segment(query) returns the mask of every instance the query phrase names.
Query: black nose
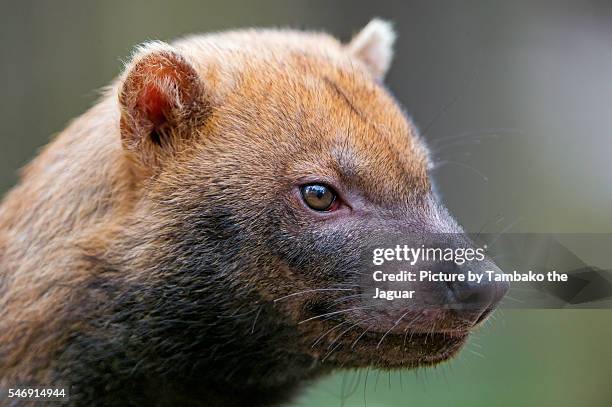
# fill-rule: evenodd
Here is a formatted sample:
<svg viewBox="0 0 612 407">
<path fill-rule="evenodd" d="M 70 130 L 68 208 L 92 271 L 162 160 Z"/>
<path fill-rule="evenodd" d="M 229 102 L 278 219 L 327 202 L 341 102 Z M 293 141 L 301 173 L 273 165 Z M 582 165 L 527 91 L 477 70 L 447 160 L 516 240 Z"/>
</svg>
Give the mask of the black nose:
<svg viewBox="0 0 612 407">
<path fill-rule="evenodd" d="M 486 273 L 483 273 L 483 277 L 480 283 L 473 281 L 456 281 L 448 283 L 452 298 L 451 303 L 451 308 L 457 315 L 460 319 L 473 324 L 477 323 L 485 319 L 488 314 L 496 307 L 509 288 L 508 283 L 504 282 L 489 281 Z M 497 272 L 498 270 L 493 264 L 486 269 Z M 457 272 L 463 272 L 459 268 Z M 479 273 L 479 271 L 473 271 L 473 273 Z"/>
</svg>

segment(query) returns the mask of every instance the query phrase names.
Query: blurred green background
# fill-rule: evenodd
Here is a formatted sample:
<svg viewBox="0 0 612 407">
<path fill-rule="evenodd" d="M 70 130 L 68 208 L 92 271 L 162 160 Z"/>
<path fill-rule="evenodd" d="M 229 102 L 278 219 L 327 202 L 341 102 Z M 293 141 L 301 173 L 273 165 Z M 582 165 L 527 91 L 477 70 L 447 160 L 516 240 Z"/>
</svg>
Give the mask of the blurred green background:
<svg viewBox="0 0 612 407">
<path fill-rule="evenodd" d="M 395 62 L 388 76 L 388 85 L 425 134 L 440 165 L 435 175 L 448 208 L 468 230 L 527 232 L 612 232 L 612 2 L 608 1 L 308 1 L 55 1 L 0 1 L 0 76 L 3 86 L 0 101 L 0 191 L 5 191 L 17 181 L 17 171 L 57 132 L 96 101 L 97 91 L 119 73 L 133 46 L 149 39 L 171 39 L 185 34 L 249 26 L 270 26 L 323 29 L 345 40 L 375 16 L 393 20 L 398 34 Z M 612 406 L 612 310 L 502 310 L 490 324 L 479 331 L 457 359 L 434 369 L 396 373 L 369 371 L 340 373 L 320 382 L 294 404 L 305 406 Z"/>
</svg>

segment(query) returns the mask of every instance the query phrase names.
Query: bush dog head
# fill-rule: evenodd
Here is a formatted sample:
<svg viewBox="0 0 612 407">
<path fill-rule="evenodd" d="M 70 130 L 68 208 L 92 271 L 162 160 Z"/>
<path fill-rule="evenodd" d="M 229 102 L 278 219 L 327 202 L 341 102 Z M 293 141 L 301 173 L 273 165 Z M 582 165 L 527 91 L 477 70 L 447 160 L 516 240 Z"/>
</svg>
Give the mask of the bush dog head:
<svg viewBox="0 0 612 407">
<path fill-rule="evenodd" d="M 387 23 L 374 19 L 346 45 L 325 34 L 267 30 L 251 30 L 185 38 L 171 45 L 155 41 L 139 48 L 103 101 L 68 127 L 25 171 L 22 183 L 9 194 L 0 212 L 0 247 L 2 251 L 0 362 L 2 383 L 14 381 L 72 384 L 75 402 L 190 403 L 208 405 L 266 405 L 284 401 L 307 380 L 340 367 L 402 368 L 429 365 L 446 359 L 459 350 L 472 327 L 484 319 L 506 289 L 502 286 L 436 283 L 431 292 L 473 307 L 423 309 L 408 301 L 395 301 L 393 306 L 371 306 L 360 289 L 360 256 L 375 239 L 389 235 L 458 234 L 462 232 L 431 191 L 429 152 L 414 127 L 381 83 L 391 61 L 394 34 Z M 443 244 L 457 246 L 463 237 Z"/>
</svg>

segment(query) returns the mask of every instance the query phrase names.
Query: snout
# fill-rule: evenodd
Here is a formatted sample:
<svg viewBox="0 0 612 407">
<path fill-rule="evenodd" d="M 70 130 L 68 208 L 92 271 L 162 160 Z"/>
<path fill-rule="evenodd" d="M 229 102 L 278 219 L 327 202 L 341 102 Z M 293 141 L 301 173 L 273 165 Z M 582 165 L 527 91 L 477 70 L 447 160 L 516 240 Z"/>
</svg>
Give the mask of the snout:
<svg viewBox="0 0 612 407">
<path fill-rule="evenodd" d="M 499 304 L 509 288 L 509 284 L 496 278 L 502 271 L 485 256 L 481 261 L 466 262 L 459 264 L 453 261 L 425 261 L 406 268 L 414 276 L 419 277 L 407 282 L 396 278 L 395 281 L 377 282 L 375 287 L 368 287 L 367 293 L 374 291 L 375 295 L 371 301 L 366 302 L 370 313 L 377 316 L 376 327 L 382 331 L 390 330 L 397 333 L 409 331 L 426 333 L 435 330 L 442 333 L 455 334 L 463 334 L 483 322 Z M 400 297 L 398 293 L 411 293 L 405 297 Z M 387 290 L 385 296 L 381 295 L 383 290 Z M 395 295 L 394 300 L 389 300 L 391 295 Z"/>
<path fill-rule="evenodd" d="M 458 319 L 472 326 L 484 321 L 489 314 L 495 309 L 509 288 L 508 282 L 495 281 L 495 275 L 499 274 L 499 269 L 493 263 L 488 263 L 479 270 L 465 270 L 461 267 L 457 265 L 454 272 L 457 276 L 462 275 L 464 279 L 458 279 L 448 282 L 446 286 L 440 289 L 446 290 L 449 307 Z M 473 276 L 479 276 L 482 280 L 468 280 L 468 272 Z"/>
<path fill-rule="evenodd" d="M 452 262 L 432 263 L 428 265 L 429 272 L 436 277 L 433 281 L 423 282 L 421 291 L 423 311 L 426 316 L 424 323 L 431 323 L 427 319 L 437 320 L 441 327 L 446 326 L 450 329 L 457 328 L 464 329 L 473 327 L 485 320 L 498 305 L 509 288 L 509 284 L 495 279 L 500 272 L 496 265 L 488 261 L 459 265 Z"/>
</svg>

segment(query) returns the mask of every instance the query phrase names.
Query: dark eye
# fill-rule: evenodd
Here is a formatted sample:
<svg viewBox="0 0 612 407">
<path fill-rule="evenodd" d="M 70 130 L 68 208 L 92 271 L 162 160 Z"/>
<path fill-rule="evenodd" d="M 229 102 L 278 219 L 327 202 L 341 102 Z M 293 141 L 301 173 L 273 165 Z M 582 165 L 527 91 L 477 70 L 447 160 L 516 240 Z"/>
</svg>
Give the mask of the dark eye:
<svg viewBox="0 0 612 407">
<path fill-rule="evenodd" d="M 329 211 L 333 207 L 337 197 L 334 190 L 327 186 L 319 184 L 309 184 L 301 187 L 301 192 L 304 202 L 312 209 L 318 211 Z"/>
</svg>

